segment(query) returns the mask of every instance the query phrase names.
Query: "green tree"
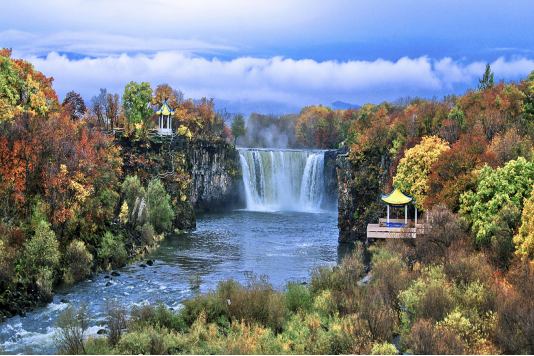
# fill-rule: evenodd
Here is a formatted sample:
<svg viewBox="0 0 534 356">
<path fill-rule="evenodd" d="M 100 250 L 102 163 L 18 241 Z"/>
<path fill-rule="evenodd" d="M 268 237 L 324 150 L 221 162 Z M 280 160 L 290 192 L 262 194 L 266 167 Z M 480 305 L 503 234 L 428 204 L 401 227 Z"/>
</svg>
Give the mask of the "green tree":
<svg viewBox="0 0 534 356">
<path fill-rule="evenodd" d="M 516 160 L 510 161 L 503 167 L 495 170 L 488 166 L 485 166 L 477 172 L 479 177 L 476 192 L 470 191 L 465 192 L 460 198 L 460 213 L 464 214 L 472 224 L 472 229 L 476 236 L 476 240 L 479 245 L 489 245 L 494 223 L 502 213 L 502 209 L 511 203 L 517 207 L 517 214 L 521 214 L 523 209 L 524 199 L 530 195 L 534 181 L 534 162 L 530 162 L 521 157 Z M 508 228 L 513 231 L 513 225 Z"/>
<path fill-rule="evenodd" d="M 163 185 L 159 179 L 150 182 L 147 191 L 148 216 L 149 221 L 157 231 L 162 231 L 171 227 L 174 214 L 170 202 L 170 197 L 167 193 Z"/>
<path fill-rule="evenodd" d="M 242 114 L 235 114 L 233 120 L 231 124 L 231 131 L 232 135 L 234 138 L 234 147 L 236 144 L 237 138 L 246 134 L 245 123 L 245 121 Z"/>
<path fill-rule="evenodd" d="M 422 138 L 421 143 L 406 151 L 404 158 L 400 160 L 396 174 L 393 180 L 393 185 L 399 189 L 405 194 L 414 196 L 418 208 L 422 210 L 427 194 L 427 182 L 432 164 L 438 160 L 442 153 L 450 149 L 447 142 L 435 136 L 427 136 Z"/>
<path fill-rule="evenodd" d="M 140 85 L 132 80 L 125 88 L 122 100 L 123 100 L 123 106 L 129 123 L 139 123 L 141 122 L 145 124 L 154 111 L 150 105 L 152 98 L 152 90 L 149 83 L 143 81 Z"/>
<path fill-rule="evenodd" d="M 484 73 L 483 78 L 479 79 L 479 81 L 478 90 L 481 91 L 487 88 L 491 88 L 495 85 L 494 78 L 494 74 L 491 70 L 489 62 L 486 66 L 485 72 Z"/>
</svg>

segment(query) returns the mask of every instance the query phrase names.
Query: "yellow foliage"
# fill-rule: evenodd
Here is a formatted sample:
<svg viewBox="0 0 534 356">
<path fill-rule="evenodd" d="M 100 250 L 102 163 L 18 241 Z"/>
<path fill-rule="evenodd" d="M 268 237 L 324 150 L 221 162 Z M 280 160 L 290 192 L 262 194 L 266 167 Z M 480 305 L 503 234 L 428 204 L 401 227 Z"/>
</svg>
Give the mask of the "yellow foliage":
<svg viewBox="0 0 534 356">
<path fill-rule="evenodd" d="M 530 198 L 524 200 L 524 208 L 522 214 L 521 222 L 521 226 L 517 234 L 513 237 L 513 241 L 516 247 L 516 254 L 520 256 L 527 257 L 532 257 L 534 253 L 534 189 L 531 194 Z"/>
<path fill-rule="evenodd" d="M 427 186 L 427 180 L 432 164 L 437 161 L 442 153 L 450 148 L 447 142 L 435 136 L 426 136 L 422 138 L 421 143 L 406 151 L 405 157 L 400 160 L 396 175 L 393 180 L 393 185 L 399 189 L 405 194 L 409 196 L 413 196 L 419 209 L 422 209 L 426 198 Z"/>
</svg>

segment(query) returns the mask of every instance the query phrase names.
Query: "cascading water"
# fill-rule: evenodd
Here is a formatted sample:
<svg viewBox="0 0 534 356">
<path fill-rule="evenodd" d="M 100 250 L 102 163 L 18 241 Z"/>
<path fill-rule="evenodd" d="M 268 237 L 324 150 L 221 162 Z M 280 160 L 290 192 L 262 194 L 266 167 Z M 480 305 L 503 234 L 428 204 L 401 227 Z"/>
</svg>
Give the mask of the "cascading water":
<svg viewBox="0 0 534 356">
<path fill-rule="evenodd" d="M 320 151 L 278 150 L 248 149 L 239 149 L 247 205 L 247 209 L 255 211 L 270 210 L 280 210 L 309 211 L 320 210 L 325 193 L 324 180 L 324 152 Z"/>
</svg>

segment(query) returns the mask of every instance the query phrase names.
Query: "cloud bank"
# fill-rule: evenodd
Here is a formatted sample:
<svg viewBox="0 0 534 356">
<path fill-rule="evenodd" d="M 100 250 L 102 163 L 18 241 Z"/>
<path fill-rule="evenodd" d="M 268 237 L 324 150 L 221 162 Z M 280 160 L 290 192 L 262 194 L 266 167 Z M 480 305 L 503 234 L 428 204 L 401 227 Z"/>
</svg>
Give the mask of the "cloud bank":
<svg viewBox="0 0 534 356">
<path fill-rule="evenodd" d="M 158 84 L 167 83 L 192 98 L 209 97 L 232 102 L 249 102 L 270 101 L 297 108 L 314 104 L 328 105 L 337 100 L 360 104 L 381 102 L 385 100 L 391 101 L 403 96 L 417 96 L 428 97 L 453 93 L 460 94 L 470 87 L 474 89 L 484 71 L 486 63 L 481 62 L 463 63 L 447 57 L 437 60 L 424 56 L 417 58 L 402 57 L 397 62 L 380 59 L 373 61 L 349 61 L 341 62 L 333 60 L 320 62 L 308 59 L 296 60 L 281 57 L 261 58 L 247 56 L 225 61 L 216 58 L 208 59 L 173 51 L 162 51 L 152 55 L 110 55 L 102 57 L 74 60 L 52 51 L 45 57 L 25 57 L 43 74 L 54 77 L 54 87 L 62 99 L 69 90 L 80 92 L 86 101 L 98 93 L 99 88 L 107 88 L 109 92 L 122 94 L 125 85 L 132 81 L 148 81 L 154 89 Z M 496 79 L 515 80 L 526 77 L 534 68 L 534 60 L 523 57 L 509 60 L 502 58 L 490 63 Z"/>
</svg>

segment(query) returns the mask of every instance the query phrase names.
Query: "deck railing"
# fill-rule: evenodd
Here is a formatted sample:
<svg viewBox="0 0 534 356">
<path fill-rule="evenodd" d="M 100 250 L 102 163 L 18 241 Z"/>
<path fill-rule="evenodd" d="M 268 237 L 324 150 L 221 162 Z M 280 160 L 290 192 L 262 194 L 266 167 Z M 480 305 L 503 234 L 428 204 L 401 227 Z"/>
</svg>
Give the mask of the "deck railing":
<svg viewBox="0 0 534 356">
<path fill-rule="evenodd" d="M 406 225 L 404 219 L 390 219 L 390 223 L 387 223 L 386 219 L 380 219 L 378 224 L 367 224 L 367 238 L 411 238 L 415 238 L 419 235 L 424 234 L 424 224 L 414 224 L 413 220 L 408 220 L 408 223 Z"/>
</svg>

